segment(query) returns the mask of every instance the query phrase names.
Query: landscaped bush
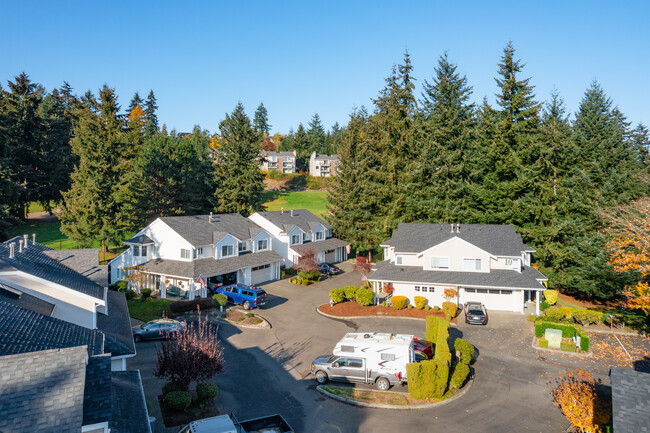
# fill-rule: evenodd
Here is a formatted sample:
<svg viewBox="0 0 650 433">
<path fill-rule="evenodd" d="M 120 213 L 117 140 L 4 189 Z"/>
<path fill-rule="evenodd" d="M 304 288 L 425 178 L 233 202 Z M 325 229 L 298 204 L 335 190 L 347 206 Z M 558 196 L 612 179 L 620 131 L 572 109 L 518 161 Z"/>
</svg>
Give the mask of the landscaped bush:
<svg viewBox="0 0 650 433">
<path fill-rule="evenodd" d="M 295 269 L 291 267 L 287 268 L 283 266 L 282 268 L 281 266 L 281 270 L 285 272 L 285 274 L 289 276 L 293 276 L 297 274 L 298 271 Z"/>
<path fill-rule="evenodd" d="M 192 300 L 183 300 L 175 301 L 170 304 L 170 308 L 173 313 L 178 314 L 191 311 L 196 311 L 198 306 L 201 311 L 211 309 L 214 305 L 212 299 L 208 298 L 199 298 Z"/>
<path fill-rule="evenodd" d="M 142 300 L 146 300 L 146 299 L 151 297 L 152 290 L 150 289 L 143 289 L 141 292 L 141 294 Z"/>
<path fill-rule="evenodd" d="M 550 306 L 546 301 L 542 301 L 540 304 L 540 310 L 542 311 L 546 311 Z"/>
<path fill-rule="evenodd" d="M 543 348 L 548 348 L 548 340 L 545 339 L 545 338 L 541 338 L 537 341 L 539 342 L 539 346 Z"/>
<path fill-rule="evenodd" d="M 449 339 L 449 322 L 445 320 L 439 320 L 438 323 L 437 339 L 434 342 L 435 346 L 435 350 L 434 357 L 437 358 L 449 355 L 449 359 L 451 360 L 451 354 L 448 343 Z"/>
<path fill-rule="evenodd" d="M 558 299 L 558 295 L 559 293 L 557 290 L 547 289 L 543 291 L 544 300 L 551 306 L 556 304 Z"/>
<path fill-rule="evenodd" d="M 163 396 L 165 396 L 169 393 L 175 391 L 183 391 L 187 390 L 183 388 L 182 384 L 181 384 L 177 382 L 172 381 L 168 382 L 163 386 L 162 391 Z"/>
<path fill-rule="evenodd" d="M 584 352 L 588 352 L 589 350 L 589 346 L 590 340 L 586 333 L 583 334 L 585 335 L 581 335 L 580 342 L 580 349 Z"/>
<path fill-rule="evenodd" d="M 338 303 L 342 302 L 346 298 L 342 289 L 331 289 L 329 293 L 330 300 L 334 302 L 335 304 Z"/>
<path fill-rule="evenodd" d="M 456 316 L 457 310 L 457 306 L 455 303 L 451 302 L 443 302 L 442 306 L 446 317 L 447 317 L 447 321 L 452 319 Z"/>
<path fill-rule="evenodd" d="M 435 361 L 431 360 L 427 360 L 417 363 L 411 363 L 407 364 L 406 369 L 408 380 L 408 389 L 410 397 L 417 399 L 429 399 L 435 397 L 436 371 L 437 365 Z"/>
<path fill-rule="evenodd" d="M 432 308 L 428 305 L 425 305 L 424 308 L 425 311 L 428 311 Z"/>
<path fill-rule="evenodd" d="M 560 347 L 562 351 L 576 352 L 576 344 L 571 342 L 561 342 L 561 343 Z"/>
<path fill-rule="evenodd" d="M 116 291 L 122 292 L 126 292 L 128 288 L 128 281 L 125 280 L 121 280 L 109 285 L 109 289 Z"/>
<path fill-rule="evenodd" d="M 356 292 L 356 300 L 360 305 L 364 306 L 368 306 L 373 305 L 374 301 L 374 293 L 372 290 L 368 289 L 359 288 Z"/>
<path fill-rule="evenodd" d="M 529 322 L 535 322 L 537 318 L 537 317 L 534 313 L 530 313 L 532 314 L 529 314 L 528 319 Z"/>
<path fill-rule="evenodd" d="M 303 279 L 301 282 L 302 285 L 304 286 L 308 286 L 310 281 L 307 279 Z"/>
<path fill-rule="evenodd" d="M 575 325 L 555 323 L 538 320 L 535 324 L 535 333 L 538 338 L 543 337 L 546 329 L 557 329 L 562 331 L 562 338 L 571 338 L 575 336 L 577 331 Z"/>
<path fill-rule="evenodd" d="M 460 363 L 455 366 L 454 371 L 450 380 L 449 387 L 451 389 L 458 389 L 462 387 L 470 372 L 470 369 L 468 365 L 463 363 Z"/>
<path fill-rule="evenodd" d="M 442 318 L 435 316 L 431 315 L 426 317 L 426 324 L 425 339 L 435 344 L 438 338 L 439 322 L 444 322 L 448 323 Z"/>
<path fill-rule="evenodd" d="M 137 293 L 135 291 L 131 290 L 128 290 L 125 292 L 125 296 L 127 300 L 131 300 L 136 298 L 137 297 Z"/>
<path fill-rule="evenodd" d="M 213 295 L 213 297 L 212 297 L 215 303 L 221 307 L 225 306 L 227 304 L 228 300 L 227 296 L 223 294 L 220 293 Z"/>
<path fill-rule="evenodd" d="M 393 296 L 391 299 L 392 305 L 395 310 L 401 310 L 407 307 L 408 298 L 404 296 Z"/>
<path fill-rule="evenodd" d="M 190 393 L 186 391 L 172 391 L 165 395 L 165 400 L 170 407 L 176 410 L 181 411 L 185 411 L 189 406 L 191 402 L 192 398 Z"/>
<path fill-rule="evenodd" d="M 435 311 L 439 311 L 440 309 L 440 307 L 436 306 L 434 306 L 433 309 Z"/>
<path fill-rule="evenodd" d="M 454 343 L 454 348 L 456 352 L 460 352 L 460 360 L 459 358 L 460 363 L 469 365 L 470 364 L 475 352 L 475 348 L 472 344 L 465 340 L 460 338 L 457 338 Z"/>
<path fill-rule="evenodd" d="M 558 309 L 564 313 L 564 319 L 568 320 L 572 320 L 573 314 L 574 309 L 570 307 L 561 307 Z"/>
<path fill-rule="evenodd" d="M 598 311 L 591 310 L 585 309 L 577 309 L 573 311 L 573 320 L 582 325 L 594 324 L 598 323 L 602 315 L 602 313 Z"/>
<path fill-rule="evenodd" d="M 346 286 L 342 288 L 346 299 L 351 300 L 352 300 L 356 299 L 356 295 L 358 288 L 359 287 L 353 286 Z"/>
<path fill-rule="evenodd" d="M 310 281 L 316 281 L 320 275 L 318 271 L 314 270 L 315 271 L 303 272 L 299 272 L 298 274 L 298 278 L 306 279 Z"/>
<path fill-rule="evenodd" d="M 415 296 L 414 299 L 415 306 L 420 310 L 423 310 L 425 307 L 427 302 L 427 298 L 420 296 Z"/>
<path fill-rule="evenodd" d="M 408 304 L 407 307 L 407 309 L 413 309 L 414 308 L 412 304 Z"/>
<path fill-rule="evenodd" d="M 218 389 L 217 385 L 210 383 L 202 382 L 197 384 L 196 390 L 199 401 L 203 403 L 207 403 L 211 402 L 215 399 L 218 394 Z"/>
<path fill-rule="evenodd" d="M 566 312 L 560 308 L 556 308 L 554 307 L 546 310 L 545 313 L 546 317 L 550 320 L 559 321 L 565 320 L 566 314 Z"/>
<path fill-rule="evenodd" d="M 447 389 L 447 386 L 449 382 L 449 377 L 451 358 L 451 354 L 448 352 L 441 354 L 436 353 L 434 361 L 436 364 L 435 376 L 434 385 L 434 398 L 441 398 L 444 394 Z"/>
</svg>

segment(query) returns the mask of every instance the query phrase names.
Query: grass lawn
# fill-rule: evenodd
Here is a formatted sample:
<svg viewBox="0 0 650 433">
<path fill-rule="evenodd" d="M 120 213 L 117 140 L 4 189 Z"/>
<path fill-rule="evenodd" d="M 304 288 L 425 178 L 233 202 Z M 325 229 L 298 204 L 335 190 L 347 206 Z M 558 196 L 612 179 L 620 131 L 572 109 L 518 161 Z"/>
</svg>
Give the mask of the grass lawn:
<svg viewBox="0 0 650 433">
<path fill-rule="evenodd" d="M 151 298 L 145 302 L 138 299 L 135 299 L 127 301 L 129 313 L 129 315 L 133 318 L 146 322 L 156 319 L 162 318 L 163 314 L 168 318 L 170 314 L 170 306 L 171 301 L 166 299 L 153 299 Z"/>
<path fill-rule="evenodd" d="M 283 208 L 286 210 L 297 209 L 307 209 L 321 218 L 326 212 L 328 203 L 327 198 L 327 191 L 294 191 L 286 192 L 266 191 L 264 195 L 265 199 L 264 205 L 268 211 L 277 211 Z"/>
</svg>

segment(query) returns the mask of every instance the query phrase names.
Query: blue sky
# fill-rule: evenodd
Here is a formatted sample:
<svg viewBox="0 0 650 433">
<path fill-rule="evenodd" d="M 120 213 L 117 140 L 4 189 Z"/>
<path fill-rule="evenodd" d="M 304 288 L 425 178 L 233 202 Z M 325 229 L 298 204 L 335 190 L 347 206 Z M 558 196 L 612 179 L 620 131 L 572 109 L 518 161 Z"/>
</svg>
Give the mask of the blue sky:
<svg viewBox="0 0 650 433">
<path fill-rule="evenodd" d="M 0 28 L 0 80 L 6 89 L 6 81 L 23 71 L 50 90 L 68 80 L 78 94 L 101 87 L 105 83 L 115 88 L 125 108 L 136 90 L 144 97 L 152 88 L 158 98 L 160 122 L 180 131 L 189 131 L 196 124 L 215 132 L 219 122 L 241 100 L 250 116 L 261 101 L 267 107 L 273 131 L 285 133 L 302 122 L 305 126 L 317 111 L 326 127 L 345 122 L 354 107 L 370 107 L 394 64 L 400 62 L 406 49 L 410 52 L 419 86 L 432 75 L 437 58 L 446 50 L 473 87 L 476 102 L 486 96 L 493 103 L 496 90 L 494 77 L 503 48 L 510 39 L 525 64 L 524 75 L 532 77 L 538 100 L 546 100 L 552 89 L 557 88 L 571 113 L 576 110 L 586 88 L 595 78 L 632 122 L 650 124 L 650 49 L 649 2 L 549 1 L 532 2 L 498 1 L 351 2 L 341 1 L 314 2 L 128 1 L 0 1 L 3 18 Z"/>
</svg>

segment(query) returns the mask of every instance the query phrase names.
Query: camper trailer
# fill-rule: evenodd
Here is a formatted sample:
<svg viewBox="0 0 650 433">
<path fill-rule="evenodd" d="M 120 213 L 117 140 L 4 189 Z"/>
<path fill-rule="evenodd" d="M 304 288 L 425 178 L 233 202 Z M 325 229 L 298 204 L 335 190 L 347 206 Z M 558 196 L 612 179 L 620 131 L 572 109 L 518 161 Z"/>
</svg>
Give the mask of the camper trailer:
<svg viewBox="0 0 650 433">
<path fill-rule="evenodd" d="M 311 366 L 311 373 L 321 385 L 330 380 L 375 384 L 379 390 L 387 390 L 393 385 L 406 383 L 406 364 L 415 362 L 414 341 L 414 335 L 370 332 L 372 333 L 348 333 L 336 344 L 332 355 L 323 356 L 316 359 Z"/>
</svg>

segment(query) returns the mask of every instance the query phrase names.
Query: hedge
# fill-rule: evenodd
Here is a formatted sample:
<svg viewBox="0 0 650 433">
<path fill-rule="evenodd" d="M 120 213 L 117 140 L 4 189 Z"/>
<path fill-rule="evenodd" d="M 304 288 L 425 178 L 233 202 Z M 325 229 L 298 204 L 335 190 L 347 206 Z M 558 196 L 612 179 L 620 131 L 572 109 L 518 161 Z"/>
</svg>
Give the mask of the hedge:
<svg viewBox="0 0 650 433">
<path fill-rule="evenodd" d="M 449 356 L 449 359 L 451 359 L 451 354 L 448 343 L 449 337 L 449 322 L 445 320 L 439 320 L 438 323 L 437 339 L 435 341 L 435 351 L 434 356 L 436 359 L 442 356 Z"/>
<path fill-rule="evenodd" d="M 317 270 L 313 270 L 315 271 L 303 272 L 299 272 L 298 274 L 298 278 L 301 279 L 305 279 L 313 281 L 316 281 L 320 274 Z"/>
<path fill-rule="evenodd" d="M 200 298 L 193 300 L 183 300 L 175 301 L 170 304 L 170 309 L 172 312 L 177 314 L 190 311 L 196 311 L 198 306 L 202 310 L 206 310 L 211 309 L 214 305 L 213 300 L 209 298 Z"/>
<path fill-rule="evenodd" d="M 185 411 L 189 406 L 191 402 L 192 398 L 190 393 L 186 391 L 172 391 L 165 396 L 165 400 L 170 407 L 176 410 L 181 411 Z"/>
<path fill-rule="evenodd" d="M 562 351 L 576 352 L 576 344 L 571 342 L 561 342 L 561 343 L 560 347 Z"/>
<path fill-rule="evenodd" d="M 473 345 L 467 341 L 461 338 L 457 338 L 454 343 L 454 348 L 456 352 L 460 352 L 460 363 L 464 364 L 469 365 L 475 353 L 475 349 Z"/>
<path fill-rule="evenodd" d="M 356 292 L 356 300 L 360 305 L 364 306 L 368 306 L 373 305 L 374 301 L 374 294 L 373 290 L 369 289 L 359 288 Z"/>
<path fill-rule="evenodd" d="M 425 339 L 435 344 L 438 336 L 438 332 L 439 322 L 446 322 L 445 320 L 439 317 L 430 315 L 426 317 L 426 326 Z"/>
<path fill-rule="evenodd" d="M 434 398 L 441 398 L 444 394 L 447 389 L 447 387 L 449 380 L 449 375 L 451 360 L 451 355 L 448 351 L 447 353 L 441 354 L 436 353 L 434 361 L 436 364 L 435 376 L 434 385 Z"/>
<path fill-rule="evenodd" d="M 584 309 L 575 309 L 573 312 L 573 319 L 578 323 L 582 325 L 595 324 L 599 323 L 600 319 L 602 315 L 602 312 L 592 310 Z"/>
<path fill-rule="evenodd" d="M 547 289 L 543 291 L 544 300 L 550 305 L 554 305 L 557 303 L 558 297 L 559 292 L 557 290 Z"/>
<path fill-rule="evenodd" d="M 431 359 L 419 362 L 406 364 L 408 390 L 411 397 L 417 399 L 430 399 L 435 397 L 436 385 L 436 375 L 437 363 Z"/>
<path fill-rule="evenodd" d="M 442 304 L 442 308 L 448 320 L 449 320 L 453 319 L 456 315 L 457 311 L 457 306 L 455 303 L 451 302 L 443 302 Z"/>
<path fill-rule="evenodd" d="M 586 335 L 581 336 L 580 343 L 580 347 L 583 352 L 588 352 L 589 350 L 589 345 L 590 341 L 589 338 L 585 332 L 584 334 Z"/>
<path fill-rule="evenodd" d="M 142 300 L 146 300 L 146 299 L 151 297 L 152 291 L 152 289 L 143 289 L 141 292 L 141 294 Z"/>
<path fill-rule="evenodd" d="M 356 298 L 356 294 L 358 289 L 356 286 L 346 286 L 342 288 L 346 299 L 350 300 L 354 300 Z"/>
<path fill-rule="evenodd" d="M 217 385 L 210 383 L 202 382 L 198 383 L 196 389 L 198 398 L 202 403 L 206 403 L 211 402 L 215 399 L 218 394 L 218 389 Z"/>
<path fill-rule="evenodd" d="M 559 321 L 564 320 L 566 316 L 566 312 L 564 311 L 560 308 L 552 307 L 554 308 L 548 308 L 545 312 L 545 316 L 550 320 L 554 320 Z"/>
<path fill-rule="evenodd" d="M 213 299 L 216 304 L 222 307 L 226 305 L 228 301 L 228 299 L 226 295 L 220 293 L 218 294 L 213 295 Z"/>
<path fill-rule="evenodd" d="M 306 279 L 302 279 L 301 284 L 304 286 L 308 286 L 310 281 L 311 280 L 304 278 Z"/>
<path fill-rule="evenodd" d="M 535 324 L 535 335 L 539 338 L 544 337 L 546 329 L 557 329 L 562 331 L 562 338 L 572 338 L 578 335 L 581 339 L 580 347 L 582 351 L 587 352 L 589 349 L 590 340 L 587 332 L 577 325 L 548 322 L 543 320 L 538 320 Z"/>
<path fill-rule="evenodd" d="M 331 289 L 329 293 L 330 300 L 334 302 L 335 304 L 338 303 L 342 302 L 346 298 L 342 289 Z"/>
<path fill-rule="evenodd" d="M 548 340 L 545 339 L 545 338 L 541 338 L 538 340 L 540 347 L 544 348 L 548 348 Z"/>
<path fill-rule="evenodd" d="M 137 293 L 135 291 L 131 290 L 128 290 L 125 292 L 125 296 L 127 300 L 131 300 L 136 298 L 137 297 Z"/>
<path fill-rule="evenodd" d="M 395 310 L 400 310 L 405 309 L 408 301 L 408 298 L 404 296 L 393 296 L 391 299 L 392 305 Z"/>
<path fill-rule="evenodd" d="M 420 296 L 415 296 L 414 298 L 414 302 L 417 309 L 422 310 L 425 308 L 427 301 L 428 300 L 424 297 Z"/>
<path fill-rule="evenodd" d="M 450 380 L 449 387 L 451 389 L 458 389 L 462 387 L 470 372 L 470 367 L 464 363 L 460 363 L 455 366 L 454 371 Z"/>
<path fill-rule="evenodd" d="M 559 307 L 559 310 L 563 312 L 564 314 L 564 318 L 568 320 L 572 320 L 573 311 L 574 309 L 570 307 Z"/>
</svg>

